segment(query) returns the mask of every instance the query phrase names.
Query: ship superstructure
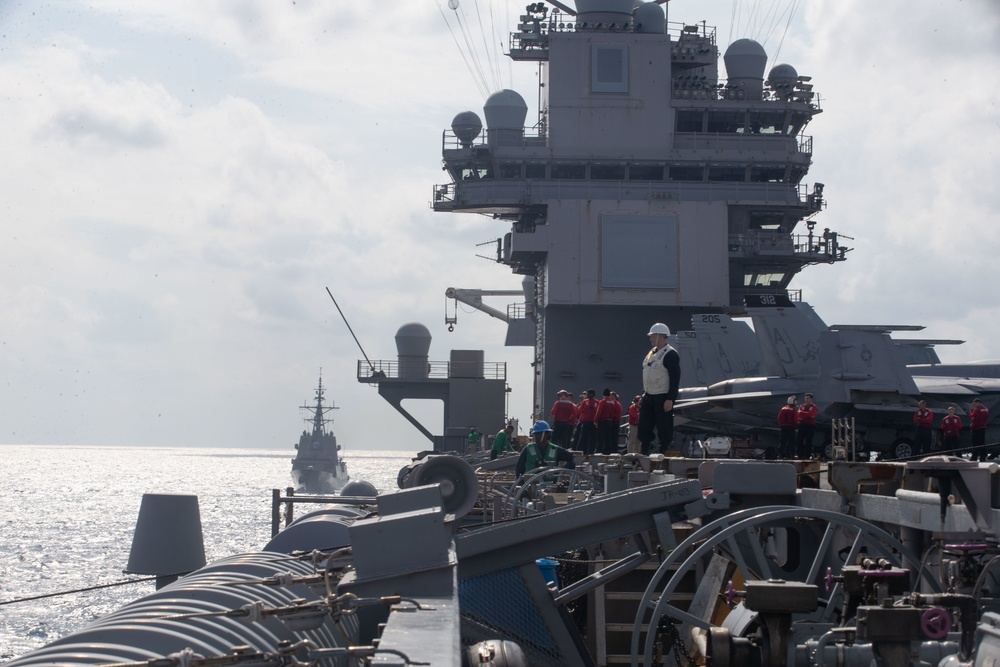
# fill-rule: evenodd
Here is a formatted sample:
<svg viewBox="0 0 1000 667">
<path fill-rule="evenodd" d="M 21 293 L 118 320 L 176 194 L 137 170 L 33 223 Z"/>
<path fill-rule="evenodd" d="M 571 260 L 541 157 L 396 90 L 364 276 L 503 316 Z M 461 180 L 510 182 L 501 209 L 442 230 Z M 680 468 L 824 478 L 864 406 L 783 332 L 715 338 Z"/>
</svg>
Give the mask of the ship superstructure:
<svg viewBox="0 0 1000 667">
<path fill-rule="evenodd" d="M 484 106 L 485 130 L 477 113 L 459 113 L 443 140 L 443 161 L 452 182 L 434 187 L 434 211 L 484 213 L 512 224 L 498 245 L 498 261 L 533 279 L 535 407 L 540 408 L 561 387 L 619 387 L 627 392 L 641 388 L 639 365 L 650 323 L 665 322 L 675 330 L 689 328 L 692 313 L 742 314 L 746 294 L 788 296 L 789 281 L 807 264 L 843 261 L 847 250 L 829 229 L 817 231 L 814 216 L 824 208 L 823 184 L 805 185 L 813 144 L 804 129 L 821 108 L 808 80 L 787 63 L 772 67 L 765 78 L 767 55 L 759 43 L 738 39 L 724 52 L 725 76 L 720 75 L 715 30 L 705 25 L 668 25 L 662 5 L 647 2 L 634 9 L 632 0 L 579 0 L 575 15 L 539 3 L 529 4 L 509 42 L 509 56 L 516 61 L 536 62 L 539 69 L 539 119 L 534 128 L 525 129 L 527 106 L 519 92 L 504 90 L 491 95 Z"/>
</svg>

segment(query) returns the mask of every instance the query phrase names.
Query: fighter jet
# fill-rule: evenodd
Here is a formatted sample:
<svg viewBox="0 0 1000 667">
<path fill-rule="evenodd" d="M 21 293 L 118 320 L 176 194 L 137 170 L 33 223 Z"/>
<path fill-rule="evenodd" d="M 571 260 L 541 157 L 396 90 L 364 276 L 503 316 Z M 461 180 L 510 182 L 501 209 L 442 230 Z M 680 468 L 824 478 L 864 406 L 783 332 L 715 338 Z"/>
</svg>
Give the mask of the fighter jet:
<svg viewBox="0 0 1000 667">
<path fill-rule="evenodd" d="M 692 330 L 679 331 L 676 335 L 670 337 L 670 343 L 679 353 L 681 364 L 681 385 L 685 392 L 685 396 L 689 398 L 706 394 L 708 386 L 727 379 L 751 377 L 760 375 L 760 358 L 756 336 L 748 323 L 723 314 L 699 314 L 692 317 Z"/>
<path fill-rule="evenodd" d="M 677 430 L 748 436 L 761 448 L 773 446 L 777 439 L 776 414 L 789 395 L 813 393 L 827 429 L 831 419 L 853 418 L 861 449 L 885 453 L 902 459 L 914 453 L 912 416 L 919 400 L 924 398 L 939 420 L 950 404 L 964 417 L 973 398 L 979 397 L 994 415 L 1000 402 L 1000 364 L 940 365 L 940 372 L 924 375 L 915 374 L 936 365 L 907 366 L 906 359 L 937 359 L 932 346 L 938 343 L 956 344 L 962 341 L 895 341 L 889 334 L 894 331 L 923 329 L 911 326 L 827 326 L 807 304 L 769 295 L 747 299 L 759 346 L 761 367 L 767 370 L 768 376 L 731 378 L 712 384 L 698 396 L 683 392 L 677 407 Z M 986 442 L 1000 441 L 1000 427 L 989 424 Z M 973 375 L 978 368 L 985 373 Z"/>
</svg>

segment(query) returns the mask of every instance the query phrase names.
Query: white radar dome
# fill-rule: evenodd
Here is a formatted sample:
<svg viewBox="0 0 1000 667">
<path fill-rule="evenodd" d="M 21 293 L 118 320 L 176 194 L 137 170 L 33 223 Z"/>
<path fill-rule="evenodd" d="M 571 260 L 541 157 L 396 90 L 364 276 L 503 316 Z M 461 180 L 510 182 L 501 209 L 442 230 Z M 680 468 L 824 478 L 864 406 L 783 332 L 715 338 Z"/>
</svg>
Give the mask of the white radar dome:
<svg viewBox="0 0 1000 667">
<path fill-rule="evenodd" d="M 754 40 L 744 38 L 733 42 L 726 51 L 724 55 L 724 61 L 729 79 L 763 79 L 764 70 L 768 56 L 762 46 Z"/>
<path fill-rule="evenodd" d="M 784 87 L 790 87 L 797 81 L 798 77 L 797 71 L 792 65 L 786 64 L 778 64 L 771 69 L 768 75 L 768 79 L 771 86 L 775 88 Z"/>
<path fill-rule="evenodd" d="M 470 146 L 475 139 L 479 136 L 483 127 L 480 117 L 475 113 L 471 111 L 463 111 L 456 115 L 451 123 L 451 127 L 456 137 L 463 146 Z"/>
<path fill-rule="evenodd" d="M 398 354 L 406 356 L 427 356 L 432 338 L 427 326 L 417 322 L 412 322 L 403 325 L 399 328 L 395 336 Z"/>
<path fill-rule="evenodd" d="M 666 30 L 666 16 L 662 7 L 658 4 L 654 2 L 648 2 L 637 5 L 634 14 L 634 20 L 636 31 L 641 33 L 654 34 L 663 34 Z"/>
<path fill-rule="evenodd" d="M 621 20 L 627 20 L 633 9 L 633 0 L 576 0 L 576 6 L 579 20 L 615 20 L 616 16 Z"/>
<path fill-rule="evenodd" d="M 488 129 L 511 130 L 522 130 L 527 113 L 527 105 L 522 96 L 514 90 L 505 89 L 491 95 L 487 100 L 484 106 L 484 112 Z"/>
</svg>

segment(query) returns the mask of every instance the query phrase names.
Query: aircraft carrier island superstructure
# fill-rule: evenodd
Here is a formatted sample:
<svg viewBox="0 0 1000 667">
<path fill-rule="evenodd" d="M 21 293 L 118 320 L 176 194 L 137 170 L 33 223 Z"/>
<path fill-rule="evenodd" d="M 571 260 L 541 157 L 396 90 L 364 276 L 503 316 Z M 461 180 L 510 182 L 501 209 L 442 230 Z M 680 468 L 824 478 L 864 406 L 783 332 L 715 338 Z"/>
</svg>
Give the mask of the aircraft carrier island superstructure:
<svg viewBox="0 0 1000 667">
<path fill-rule="evenodd" d="M 776 65 L 765 75 L 767 55 L 758 42 L 740 38 L 724 52 L 725 76 L 720 75 L 715 30 L 703 24 L 668 26 L 663 6 L 652 2 L 634 7 L 632 0 L 578 0 L 576 10 L 555 2 L 562 10 L 529 4 L 508 46 L 511 59 L 539 63 L 539 117 L 536 127 L 525 129 L 527 105 L 519 93 L 506 89 L 491 95 L 484 106 L 485 130 L 477 113 L 459 112 L 443 140 L 443 162 L 452 182 L 434 187 L 434 211 L 482 213 L 513 224 L 498 244 L 498 260 L 533 280 L 533 294 L 525 311 L 535 319 L 535 408 L 543 408 L 559 388 L 615 387 L 627 392 L 641 389 L 639 363 L 650 324 L 664 321 L 674 330 L 690 328 L 692 313 L 742 313 L 745 294 L 787 296 L 790 279 L 807 264 L 842 261 L 847 251 L 833 231 L 818 226 L 814 218 L 825 206 L 822 184 L 803 183 L 811 162 L 812 140 L 804 130 L 821 108 L 810 83 L 789 64 Z"/>
</svg>

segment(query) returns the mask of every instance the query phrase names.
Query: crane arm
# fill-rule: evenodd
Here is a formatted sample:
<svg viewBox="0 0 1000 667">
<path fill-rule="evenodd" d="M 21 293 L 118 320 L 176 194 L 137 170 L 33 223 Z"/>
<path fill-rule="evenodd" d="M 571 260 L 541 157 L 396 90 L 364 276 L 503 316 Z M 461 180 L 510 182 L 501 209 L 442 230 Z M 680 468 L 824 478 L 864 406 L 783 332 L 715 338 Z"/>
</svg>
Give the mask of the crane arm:
<svg viewBox="0 0 1000 667">
<path fill-rule="evenodd" d="M 486 296 L 523 296 L 523 290 L 486 290 L 449 287 L 446 291 L 446 297 L 470 306 L 504 322 L 508 322 L 509 318 L 506 313 L 483 303 L 482 298 Z"/>
</svg>

